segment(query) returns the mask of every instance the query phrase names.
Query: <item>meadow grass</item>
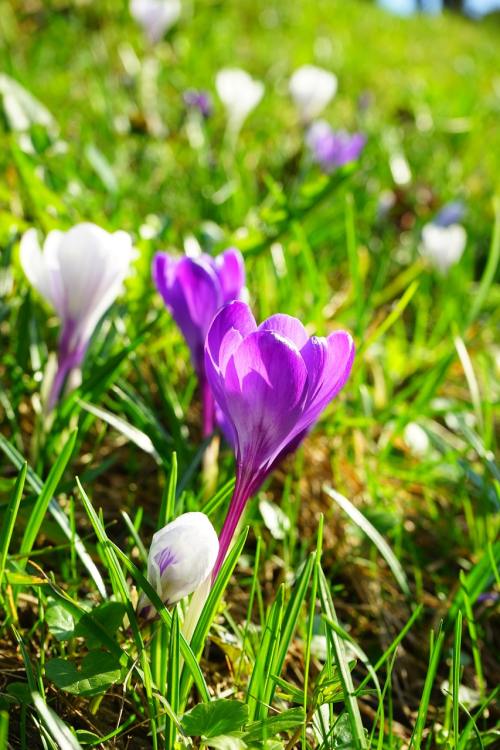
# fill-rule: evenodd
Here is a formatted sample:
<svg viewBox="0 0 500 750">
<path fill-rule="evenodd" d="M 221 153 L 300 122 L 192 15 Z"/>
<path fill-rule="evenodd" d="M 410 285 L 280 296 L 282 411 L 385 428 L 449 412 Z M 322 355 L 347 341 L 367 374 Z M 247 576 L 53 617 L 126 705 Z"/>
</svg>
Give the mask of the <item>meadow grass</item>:
<svg viewBox="0 0 500 750">
<path fill-rule="evenodd" d="M 51 122 L 14 133 L 2 93 L 0 104 L 0 748 L 13 748 L 279 748 L 475 749 L 497 746 L 500 740 L 498 697 L 499 490 L 500 472 L 495 460 L 498 359 L 500 213 L 498 190 L 500 88 L 497 20 L 473 24 L 460 16 L 392 18 L 368 2 L 224 0 L 185 3 L 181 22 L 155 48 L 148 45 L 122 1 L 6 0 L 0 3 L 0 69 L 27 89 L 52 114 Z M 235 243 L 245 255 L 251 304 L 259 320 L 279 310 L 301 318 L 318 335 L 343 326 L 355 337 L 357 353 L 351 380 L 297 453 L 276 470 L 246 510 L 243 527 L 214 585 L 189 643 L 183 636 L 184 604 L 166 608 L 145 578 L 147 550 L 154 531 L 182 512 L 203 509 L 220 529 L 233 486 L 234 458 L 222 444 L 215 489 L 204 481 L 198 393 L 188 351 L 151 282 L 150 263 L 157 249 L 182 250 L 195 244 L 211 253 Z M 85 362 L 82 385 L 62 401 L 48 425 L 42 414 L 40 392 L 47 360 L 57 347 L 58 321 L 27 283 L 18 262 L 18 243 L 25 228 L 68 228 L 80 220 L 131 232 L 139 252 L 125 292 L 96 330 Z M 365 132 L 368 140 L 360 161 L 326 177 L 305 158 L 297 115 L 287 95 L 287 78 L 298 65 L 313 61 L 336 72 L 340 90 L 324 115 L 336 127 Z M 443 204 L 458 197 L 466 203 L 467 251 L 445 278 L 426 265 L 419 254 L 420 230 Z M 239 65 L 266 83 L 266 95 L 232 144 L 213 88 L 218 68 Z M 192 86 L 214 94 L 215 114 L 204 124 L 187 117 L 181 93 Z M 147 625 L 135 614 L 136 593 L 143 590 L 160 615 Z M 424 429 L 429 446 L 419 453 L 405 437 L 412 422 Z M 402 157 L 411 169 L 408 181 L 395 185 L 395 165 Z"/>
</svg>

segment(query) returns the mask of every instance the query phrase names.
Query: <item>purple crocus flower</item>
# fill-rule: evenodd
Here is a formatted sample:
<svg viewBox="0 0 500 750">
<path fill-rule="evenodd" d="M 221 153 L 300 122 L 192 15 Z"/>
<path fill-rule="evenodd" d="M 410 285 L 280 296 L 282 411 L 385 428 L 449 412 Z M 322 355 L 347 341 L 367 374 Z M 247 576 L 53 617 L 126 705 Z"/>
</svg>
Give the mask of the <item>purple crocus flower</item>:
<svg viewBox="0 0 500 750">
<path fill-rule="evenodd" d="M 434 218 L 432 223 L 442 227 L 448 227 L 454 224 L 457 224 L 461 222 L 465 213 L 465 206 L 463 202 L 458 200 L 445 204 Z"/>
<path fill-rule="evenodd" d="M 329 173 L 349 162 L 357 160 L 366 142 L 365 136 L 360 133 L 350 134 L 344 131 L 334 131 L 326 121 L 320 120 L 312 124 L 306 135 L 306 143 L 310 150 L 314 159 L 325 173 Z"/>
<path fill-rule="evenodd" d="M 218 405 L 224 414 L 232 432 L 236 459 L 236 487 L 221 533 L 219 555 L 214 570 L 215 577 L 223 561 L 237 525 L 248 500 L 283 457 L 297 448 L 327 405 L 346 384 L 354 359 L 354 345 L 351 337 L 346 331 L 336 331 L 326 338 L 309 336 L 299 320 L 284 314 L 274 315 L 258 326 L 248 306 L 239 300 L 223 307 L 214 319 L 207 336 L 205 347 L 205 365 L 207 378 Z"/>
<path fill-rule="evenodd" d="M 191 109 L 196 110 L 200 113 L 203 118 L 208 119 L 211 115 L 213 110 L 213 106 L 211 98 L 208 92 L 190 89 L 183 93 L 183 99 L 186 106 Z"/>
<path fill-rule="evenodd" d="M 203 254 L 195 258 L 188 257 L 176 258 L 164 252 L 156 253 L 153 263 L 153 278 L 156 286 L 182 333 L 191 352 L 192 362 L 197 374 L 200 384 L 203 406 L 203 433 L 205 437 L 212 434 L 215 414 L 213 397 L 205 376 L 204 349 L 205 339 L 212 320 L 221 306 L 228 302 L 241 298 L 245 283 L 245 273 L 243 257 L 236 248 L 230 248 L 215 258 L 207 254 Z"/>
</svg>

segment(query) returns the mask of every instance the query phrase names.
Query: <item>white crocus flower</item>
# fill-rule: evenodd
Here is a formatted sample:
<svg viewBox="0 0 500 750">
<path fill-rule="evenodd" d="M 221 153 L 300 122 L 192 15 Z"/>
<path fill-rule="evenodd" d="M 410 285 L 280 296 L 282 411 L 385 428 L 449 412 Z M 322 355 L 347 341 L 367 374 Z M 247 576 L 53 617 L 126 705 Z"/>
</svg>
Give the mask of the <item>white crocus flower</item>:
<svg viewBox="0 0 500 750">
<path fill-rule="evenodd" d="M 296 70 L 291 76 L 289 84 L 289 91 L 299 112 L 300 119 L 305 124 L 309 123 L 321 113 L 336 94 L 337 88 L 337 77 L 331 72 L 313 65 L 304 65 Z"/>
<path fill-rule="evenodd" d="M 154 535 L 149 552 L 147 577 L 149 582 L 165 605 L 173 605 L 196 590 L 210 576 L 216 561 L 219 549 L 219 541 L 213 526 L 207 516 L 200 512 L 188 512 L 178 517 Z M 143 616 L 152 617 L 154 611 L 147 596 L 142 592 L 137 609 Z"/>
<path fill-rule="evenodd" d="M 417 456 L 423 456 L 429 451 L 430 445 L 430 441 L 428 436 L 424 429 L 418 424 L 414 422 L 410 422 L 405 426 L 403 438 L 406 444 L 413 454 Z"/>
<path fill-rule="evenodd" d="M 457 263 L 461 258 L 466 246 L 467 237 L 466 232 L 463 226 L 459 224 L 452 224 L 446 227 L 439 226 L 433 223 L 427 223 L 422 230 L 422 243 L 420 247 L 421 254 L 435 267 L 442 273 L 445 274 L 451 266 Z"/>
<path fill-rule="evenodd" d="M 110 233 L 91 223 L 80 223 L 66 232 L 54 230 L 48 233 L 42 249 L 35 229 L 29 229 L 22 237 L 20 247 L 20 262 L 29 282 L 41 294 L 57 313 L 61 322 L 57 371 L 53 382 L 49 399 L 49 409 L 53 408 L 68 376 L 72 382 L 79 382 L 74 371 L 79 369 L 92 335 L 98 322 L 120 293 L 135 253 L 130 235 L 122 231 Z"/>
<path fill-rule="evenodd" d="M 236 68 L 227 68 L 219 71 L 216 77 L 216 88 L 218 95 L 224 106 L 227 114 L 229 131 L 234 134 L 238 133 L 245 120 L 250 113 L 258 104 L 262 98 L 264 91 L 264 86 L 262 82 L 253 79 L 246 71 Z"/>
<path fill-rule="evenodd" d="M 143 29 L 152 44 L 158 42 L 171 27 L 176 23 L 180 16 L 181 12 L 181 0 L 131 0 L 130 7 L 130 13 Z"/>
</svg>

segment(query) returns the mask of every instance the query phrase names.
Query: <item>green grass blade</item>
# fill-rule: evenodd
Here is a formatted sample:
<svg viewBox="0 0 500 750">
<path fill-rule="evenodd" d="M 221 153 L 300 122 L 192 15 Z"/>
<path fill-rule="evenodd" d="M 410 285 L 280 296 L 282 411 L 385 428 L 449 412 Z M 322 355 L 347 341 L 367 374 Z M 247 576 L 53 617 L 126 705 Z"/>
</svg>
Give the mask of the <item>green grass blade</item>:
<svg viewBox="0 0 500 750">
<path fill-rule="evenodd" d="M 383 537 L 371 523 L 349 500 L 329 486 L 324 485 L 323 489 L 342 509 L 351 519 L 371 540 L 375 545 L 387 563 L 395 578 L 404 594 L 409 597 L 411 594 L 407 579 L 403 569 L 399 561 Z"/>
<path fill-rule="evenodd" d="M 178 608 L 175 606 L 172 616 L 172 624 L 170 634 L 170 645 L 168 659 L 168 670 L 166 692 L 166 698 L 170 705 L 173 712 L 177 714 L 179 710 L 180 688 L 180 634 L 179 627 Z M 177 731 L 177 726 L 167 715 L 165 733 L 165 749 L 169 750 L 175 746 Z M 163 690 L 163 685 L 159 687 Z"/>
<path fill-rule="evenodd" d="M 23 537 L 20 548 L 20 554 L 28 556 L 31 551 L 37 535 L 44 520 L 47 509 L 72 454 L 75 445 L 77 434 L 76 429 L 70 435 L 61 453 L 50 471 L 31 513 Z"/>
<path fill-rule="evenodd" d="M 422 739 L 425 726 L 431 698 L 431 694 L 440 661 L 445 632 L 441 623 L 436 640 L 431 637 L 431 644 L 428 667 L 416 720 L 409 747 L 411 749 L 420 750 L 422 743 Z"/>
<path fill-rule="evenodd" d="M 63 721 L 44 701 L 39 693 L 33 691 L 32 697 L 35 708 L 42 722 L 49 734 L 56 744 L 59 750 L 83 750 L 80 744 Z"/>
<path fill-rule="evenodd" d="M 245 544 L 248 533 L 248 528 L 244 528 L 234 545 L 227 555 L 207 598 L 193 633 L 190 643 L 197 665 L 207 637 L 215 616 L 218 611 L 225 590 L 240 556 L 242 550 Z M 180 707 L 183 709 L 188 696 L 191 684 L 192 670 L 190 675 L 188 669 L 189 665 L 187 661 L 182 671 L 180 694 Z"/>
<path fill-rule="evenodd" d="M 18 476 L 10 499 L 6 510 L 0 535 L 0 588 L 2 582 L 10 543 L 22 497 L 27 471 L 27 462 L 24 463 Z"/>
<path fill-rule="evenodd" d="M 331 630 L 330 637 L 341 682 L 353 740 L 356 750 L 366 750 L 367 746 L 366 737 L 355 692 L 348 660 L 342 640 L 335 631 Z M 328 619 L 338 624 L 336 613 L 327 580 L 321 567 L 319 573 L 319 589 L 322 608 Z"/>
<path fill-rule="evenodd" d="M 459 732 L 459 694 L 461 670 L 461 649 L 462 627 L 462 614 L 460 610 L 457 615 L 455 626 L 455 634 L 453 648 L 452 673 L 452 690 L 453 712 L 453 725 L 454 749 L 458 748 Z"/>
<path fill-rule="evenodd" d="M 49 511 L 61 529 L 63 533 L 74 547 L 82 563 L 89 573 L 91 578 L 95 583 L 100 594 L 103 598 L 107 597 L 106 588 L 100 572 L 92 559 L 80 537 L 74 533 L 66 516 L 54 497 L 49 502 Z M 20 471 L 24 464 L 25 460 L 15 447 L 10 444 L 0 432 L 0 448 L 15 467 Z M 28 466 L 26 480 L 28 485 L 39 495 L 43 490 L 44 483 L 36 473 Z"/>
</svg>

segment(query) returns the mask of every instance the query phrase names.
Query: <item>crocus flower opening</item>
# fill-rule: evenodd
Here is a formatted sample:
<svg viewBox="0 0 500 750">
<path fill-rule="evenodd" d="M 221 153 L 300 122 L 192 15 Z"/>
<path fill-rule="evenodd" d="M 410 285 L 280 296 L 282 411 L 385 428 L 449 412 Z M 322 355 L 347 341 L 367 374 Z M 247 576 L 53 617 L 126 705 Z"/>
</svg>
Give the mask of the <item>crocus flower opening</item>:
<svg viewBox="0 0 500 750">
<path fill-rule="evenodd" d="M 296 70 L 291 76 L 289 84 L 289 91 L 298 110 L 302 124 L 308 124 L 321 113 L 336 94 L 338 82 L 334 74 L 324 69 L 311 65 L 304 65 Z"/>
<path fill-rule="evenodd" d="M 137 22 L 143 29 L 150 42 L 154 44 L 161 40 L 165 33 L 176 23 L 180 16 L 182 8 L 181 5 L 181 0 L 131 0 L 130 5 L 130 13 Z"/>
<path fill-rule="evenodd" d="M 130 235 L 121 231 L 110 233 L 91 223 L 80 223 L 66 232 L 50 231 L 41 249 L 36 230 L 31 228 L 22 236 L 20 248 L 20 261 L 27 278 L 33 286 L 57 312 L 61 322 L 58 357 L 58 368 L 52 384 L 48 402 L 49 411 L 57 403 L 67 378 L 79 370 L 92 335 L 98 322 L 120 293 L 135 253 Z"/>
<path fill-rule="evenodd" d="M 433 223 L 427 223 L 422 230 L 422 242 L 420 248 L 421 254 L 442 274 L 446 274 L 453 265 L 459 262 L 465 249 L 467 240 L 467 235 L 463 226 L 459 224 L 451 224 L 447 226 L 443 226 Z"/>
<path fill-rule="evenodd" d="M 207 516 L 200 512 L 189 512 L 180 516 L 157 532 L 153 537 L 148 556 L 147 579 L 165 605 L 173 605 L 196 590 L 210 575 L 217 558 L 219 543 L 216 532 Z M 140 615 L 148 618 L 154 616 L 154 610 L 147 596 L 142 592 L 136 609 Z"/>
<path fill-rule="evenodd" d="M 217 257 L 203 254 L 195 258 L 188 257 L 176 258 L 164 252 L 157 253 L 153 262 L 153 278 L 156 286 L 183 335 L 191 352 L 192 362 L 199 380 L 203 406 L 203 433 L 205 437 L 211 434 L 213 430 L 215 414 L 213 397 L 205 375 L 204 346 L 207 333 L 213 318 L 222 305 L 233 300 L 240 299 L 244 291 L 245 283 L 245 273 L 243 257 L 236 248 L 229 248 Z"/>
<path fill-rule="evenodd" d="M 228 120 L 228 129 L 234 136 L 238 133 L 246 118 L 259 103 L 264 93 L 264 85 L 259 81 L 253 79 L 246 71 L 236 68 L 227 68 L 219 71 L 216 77 L 216 87 L 217 93 L 225 108 Z"/>
<path fill-rule="evenodd" d="M 327 122 L 320 120 L 311 125 L 306 136 L 306 143 L 310 150 L 313 158 L 325 173 L 330 173 L 336 169 L 350 162 L 358 159 L 366 142 L 365 136 L 360 133 L 349 134 L 343 131 L 334 131 Z"/>
<path fill-rule="evenodd" d="M 236 486 L 220 537 L 220 547 L 214 575 L 218 572 L 246 503 L 281 459 L 297 448 L 327 405 L 346 384 L 354 359 L 354 345 L 351 337 L 346 331 L 336 331 L 326 338 L 309 336 L 300 321 L 287 315 L 276 314 L 258 326 L 248 306 L 239 300 L 223 307 L 215 317 L 208 333 L 205 348 L 205 364 L 207 377 L 218 405 L 225 415 L 233 433 L 236 458 Z"/>
</svg>

